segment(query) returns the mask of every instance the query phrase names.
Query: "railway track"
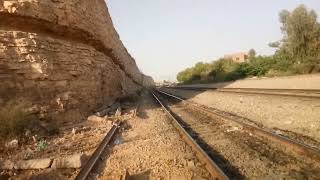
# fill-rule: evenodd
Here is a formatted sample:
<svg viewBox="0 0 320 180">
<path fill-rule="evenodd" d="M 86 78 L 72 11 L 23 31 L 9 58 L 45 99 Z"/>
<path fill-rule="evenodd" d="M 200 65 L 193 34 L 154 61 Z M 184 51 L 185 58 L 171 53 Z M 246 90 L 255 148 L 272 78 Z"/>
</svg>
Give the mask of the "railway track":
<svg viewBox="0 0 320 180">
<path fill-rule="evenodd" d="M 255 179 L 259 178 L 272 179 L 286 178 L 293 179 L 315 179 L 320 176 L 320 150 L 275 134 L 270 131 L 239 121 L 229 119 L 223 115 L 209 109 L 187 101 L 175 96 L 162 91 L 153 91 L 152 94 L 165 111 L 168 116 L 172 119 L 172 123 L 183 139 L 191 148 L 210 174 L 215 179 Z M 82 168 L 76 178 L 78 180 L 82 180 L 87 179 L 96 166 L 103 153 L 110 144 L 121 124 L 118 121 L 107 134 L 91 157 L 87 164 Z"/>
<path fill-rule="evenodd" d="M 228 178 L 235 179 L 254 179 L 258 178 L 275 179 L 283 178 L 296 179 L 315 179 L 320 176 L 319 166 L 320 156 L 319 150 L 287 138 L 275 134 L 270 131 L 239 121 L 229 119 L 222 115 L 200 106 L 193 104 L 173 95 L 160 91 L 153 93 L 158 102 L 165 108 L 167 113 L 171 118 L 176 120 L 184 130 L 203 150 L 214 163 L 216 167 L 220 167 L 220 171 L 224 172 Z"/>
<path fill-rule="evenodd" d="M 79 180 L 86 180 L 90 174 L 94 167 L 97 163 L 103 153 L 111 142 L 114 136 L 117 132 L 121 124 L 121 122 L 116 122 L 113 126 L 109 131 L 98 147 L 92 155 L 88 161 L 78 174 L 76 178 L 74 179 Z"/>
<path fill-rule="evenodd" d="M 204 163 L 207 169 L 210 173 L 216 179 L 227 180 L 229 179 L 216 163 L 212 160 L 202 147 L 195 141 L 185 129 L 177 117 L 171 111 L 167 106 L 167 105 L 162 102 L 156 92 L 152 92 L 153 96 L 162 107 L 165 111 L 168 116 L 172 119 L 174 125 L 188 145 L 190 145 L 195 152 L 197 153 L 197 157 Z"/>
<path fill-rule="evenodd" d="M 320 90 L 318 89 L 274 89 L 254 88 L 220 88 L 208 87 L 204 87 L 198 86 L 200 87 L 165 87 L 167 88 L 176 89 L 191 90 L 202 91 L 209 90 L 226 93 L 250 94 L 259 95 L 265 95 L 284 96 L 295 97 L 314 98 L 320 98 Z"/>
</svg>

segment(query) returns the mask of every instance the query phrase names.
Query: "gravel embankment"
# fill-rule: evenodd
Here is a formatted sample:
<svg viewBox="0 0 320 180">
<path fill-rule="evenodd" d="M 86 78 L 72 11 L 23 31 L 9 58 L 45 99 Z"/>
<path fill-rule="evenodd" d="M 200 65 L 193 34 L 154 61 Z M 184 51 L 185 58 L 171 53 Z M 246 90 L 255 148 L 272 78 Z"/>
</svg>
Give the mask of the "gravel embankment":
<svg viewBox="0 0 320 180">
<path fill-rule="evenodd" d="M 211 178 L 204 165 L 199 162 L 191 148 L 187 145 L 167 118 L 165 114 L 160 107 L 156 104 L 150 95 L 144 95 L 142 105 L 139 109 L 137 118 L 127 120 L 127 125 L 128 129 L 118 138 L 121 143 L 113 148 L 107 160 L 102 165 L 100 168 L 103 169 L 102 174 L 98 175 L 98 179 L 117 179 L 127 171 L 132 179 L 209 179 Z"/>
<path fill-rule="evenodd" d="M 309 75 L 304 75 L 288 76 L 284 77 L 262 78 L 250 78 L 236 81 L 232 82 L 219 83 L 209 84 L 205 84 L 185 85 L 181 85 L 181 87 L 203 87 L 224 88 L 257 88 L 278 89 L 320 89 L 320 74 L 313 74 Z"/>
</svg>

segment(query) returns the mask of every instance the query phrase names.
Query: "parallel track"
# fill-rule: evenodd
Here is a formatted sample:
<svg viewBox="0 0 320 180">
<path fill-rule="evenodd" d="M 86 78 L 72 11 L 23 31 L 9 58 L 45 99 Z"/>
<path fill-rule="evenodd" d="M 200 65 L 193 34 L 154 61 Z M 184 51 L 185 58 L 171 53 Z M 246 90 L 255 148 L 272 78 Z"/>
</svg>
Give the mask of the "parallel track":
<svg viewBox="0 0 320 180">
<path fill-rule="evenodd" d="M 266 128 L 262 128 L 249 124 L 245 123 L 234 118 L 232 119 L 228 117 L 220 112 L 216 110 L 212 110 L 208 107 L 204 107 L 195 103 L 188 101 L 176 96 L 163 91 L 158 90 L 158 92 L 162 94 L 183 102 L 184 103 L 189 105 L 200 111 L 204 112 L 210 115 L 211 116 L 222 119 L 226 121 L 231 121 L 237 123 L 242 126 L 249 131 L 259 136 L 262 136 L 269 139 L 270 140 L 285 146 L 289 148 L 299 154 L 305 156 L 315 159 L 320 162 L 320 149 L 312 147 L 308 145 L 302 143 L 295 140 L 290 139 L 284 136 L 279 135 Z"/>
<path fill-rule="evenodd" d="M 185 129 L 181 123 L 174 115 L 168 107 L 161 101 L 156 92 L 152 92 L 153 96 L 162 107 L 165 111 L 168 116 L 172 119 L 173 124 L 176 128 L 187 144 L 191 146 L 194 151 L 195 151 L 197 156 L 206 166 L 206 168 L 212 176 L 216 179 L 221 179 L 227 180 L 229 179 L 216 163 L 212 160 L 202 147 L 193 139 Z"/>
<path fill-rule="evenodd" d="M 263 95 L 264 95 L 285 96 L 311 98 L 320 98 L 320 90 L 318 89 L 274 89 L 254 88 L 222 88 L 204 87 L 198 86 L 200 87 L 168 87 L 166 88 L 174 89 L 193 90 L 201 91 L 210 90 L 219 92 L 230 93 L 248 94 Z"/>
</svg>

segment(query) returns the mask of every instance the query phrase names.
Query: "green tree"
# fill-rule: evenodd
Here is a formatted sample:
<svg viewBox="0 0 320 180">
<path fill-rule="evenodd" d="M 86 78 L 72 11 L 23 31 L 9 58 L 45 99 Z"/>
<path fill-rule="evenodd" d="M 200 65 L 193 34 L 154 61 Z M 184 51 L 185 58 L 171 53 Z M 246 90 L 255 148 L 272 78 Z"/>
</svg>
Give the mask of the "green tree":
<svg viewBox="0 0 320 180">
<path fill-rule="evenodd" d="M 277 52 L 287 53 L 290 58 L 296 63 L 304 63 L 309 61 L 316 60 L 320 55 L 320 25 L 317 21 L 317 17 L 316 13 L 312 10 L 309 11 L 304 5 L 301 5 L 295 9 L 291 12 L 285 10 L 281 11 L 279 15 L 282 25 L 281 29 L 284 34 L 284 37 L 281 42 L 280 48 Z"/>
</svg>

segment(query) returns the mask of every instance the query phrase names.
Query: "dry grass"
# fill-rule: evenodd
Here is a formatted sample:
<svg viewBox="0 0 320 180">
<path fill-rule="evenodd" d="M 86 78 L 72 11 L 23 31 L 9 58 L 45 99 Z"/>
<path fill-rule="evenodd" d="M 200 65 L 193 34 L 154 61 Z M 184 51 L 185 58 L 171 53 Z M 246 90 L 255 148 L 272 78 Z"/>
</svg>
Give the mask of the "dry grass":
<svg viewBox="0 0 320 180">
<path fill-rule="evenodd" d="M 0 136 L 4 137 L 11 136 L 17 136 L 21 135 L 24 131 L 24 129 L 30 119 L 28 113 L 24 110 L 28 107 L 28 103 L 24 100 L 12 100 L 8 102 L 2 107 L 0 107 Z"/>
</svg>

